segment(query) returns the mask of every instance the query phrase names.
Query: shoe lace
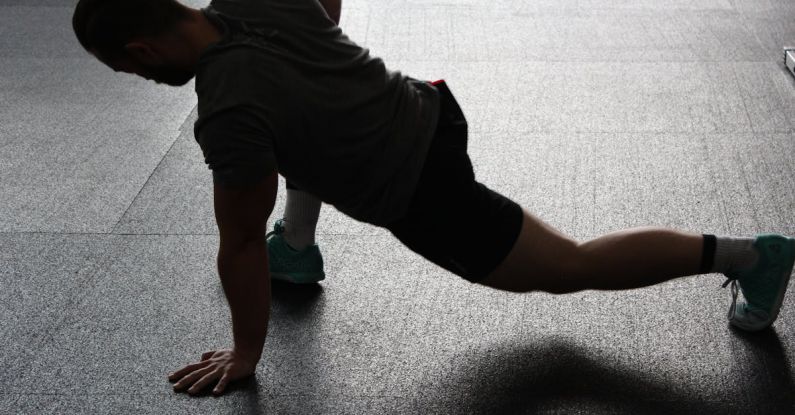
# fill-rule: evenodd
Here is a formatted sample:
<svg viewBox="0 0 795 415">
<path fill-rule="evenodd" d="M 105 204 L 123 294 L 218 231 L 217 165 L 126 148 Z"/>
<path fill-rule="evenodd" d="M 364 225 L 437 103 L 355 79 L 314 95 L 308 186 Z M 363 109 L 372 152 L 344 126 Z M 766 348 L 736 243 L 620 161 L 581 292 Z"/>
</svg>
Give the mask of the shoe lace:
<svg viewBox="0 0 795 415">
<path fill-rule="evenodd" d="M 280 219 L 275 222 L 274 226 L 274 230 L 266 234 L 266 239 L 273 235 L 279 235 L 285 232 L 285 228 L 283 219 Z"/>
<path fill-rule="evenodd" d="M 733 318 L 735 312 L 738 294 L 739 291 L 737 285 L 737 279 L 735 278 L 727 277 L 727 280 L 722 284 L 722 288 L 724 288 L 731 283 L 732 302 L 731 306 L 728 312 L 728 317 L 729 319 Z"/>
</svg>

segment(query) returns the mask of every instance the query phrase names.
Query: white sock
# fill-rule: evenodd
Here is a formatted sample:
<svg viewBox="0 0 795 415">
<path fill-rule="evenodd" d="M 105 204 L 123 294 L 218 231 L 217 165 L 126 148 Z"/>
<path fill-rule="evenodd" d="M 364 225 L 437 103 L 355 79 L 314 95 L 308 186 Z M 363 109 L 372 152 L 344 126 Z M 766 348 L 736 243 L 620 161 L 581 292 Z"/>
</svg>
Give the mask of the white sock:
<svg viewBox="0 0 795 415">
<path fill-rule="evenodd" d="M 753 244 L 756 238 L 717 237 L 716 242 L 714 261 L 711 273 L 723 273 L 748 269 L 754 266 L 758 260 L 759 255 Z"/>
<path fill-rule="evenodd" d="M 283 217 L 285 229 L 284 237 L 288 245 L 294 249 L 300 251 L 311 245 L 315 244 L 315 232 L 321 206 L 321 201 L 313 195 L 299 190 L 287 189 L 287 195 L 286 204 Z"/>
</svg>

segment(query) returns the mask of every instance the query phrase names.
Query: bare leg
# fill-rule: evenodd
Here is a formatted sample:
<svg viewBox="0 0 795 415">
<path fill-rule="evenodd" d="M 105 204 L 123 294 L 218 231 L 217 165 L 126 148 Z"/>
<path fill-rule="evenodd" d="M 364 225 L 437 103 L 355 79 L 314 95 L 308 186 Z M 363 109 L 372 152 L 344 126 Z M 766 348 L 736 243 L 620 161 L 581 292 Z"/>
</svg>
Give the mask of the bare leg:
<svg viewBox="0 0 795 415">
<path fill-rule="evenodd" d="M 614 232 L 584 243 L 579 243 L 562 234 L 530 213 L 525 212 L 521 233 L 514 247 L 500 266 L 480 283 L 498 289 L 521 292 L 539 290 L 557 293 L 566 293 L 589 289 L 614 290 L 630 289 L 652 285 L 678 277 L 693 275 L 699 273 L 704 237 L 699 233 L 688 233 L 662 227 L 643 227 Z"/>
</svg>

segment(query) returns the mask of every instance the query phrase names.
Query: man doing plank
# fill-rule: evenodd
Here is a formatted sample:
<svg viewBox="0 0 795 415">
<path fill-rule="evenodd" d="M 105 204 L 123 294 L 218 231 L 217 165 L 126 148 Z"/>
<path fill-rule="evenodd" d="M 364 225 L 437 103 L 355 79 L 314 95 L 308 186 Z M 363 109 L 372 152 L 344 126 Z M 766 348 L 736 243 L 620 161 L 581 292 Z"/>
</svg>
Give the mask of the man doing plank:
<svg viewBox="0 0 795 415">
<path fill-rule="evenodd" d="M 262 354 L 270 312 L 270 262 L 282 261 L 279 277 L 297 282 L 317 281 L 323 277 L 322 260 L 313 239 L 320 201 L 329 203 L 352 218 L 388 229 L 404 245 L 443 268 L 474 283 L 515 292 L 540 291 L 561 294 L 589 289 L 622 290 L 643 287 L 694 274 L 724 273 L 734 296 L 729 310 L 729 323 L 745 330 L 758 331 L 774 323 L 781 306 L 795 259 L 795 239 L 775 234 L 761 234 L 751 238 L 725 237 L 654 227 L 627 229 L 582 242 L 573 240 L 475 179 L 467 148 L 467 120 L 446 83 L 421 81 L 386 68 L 383 61 L 349 39 L 338 26 L 340 0 L 216 0 L 198 11 L 171 0 L 79 0 L 72 24 L 81 46 L 110 68 L 176 87 L 195 79 L 199 115 L 193 131 L 213 175 L 215 215 L 220 235 L 218 271 L 232 314 L 233 348 L 206 352 L 201 360 L 171 374 L 175 390 L 196 393 L 209 385 L 219 395 L 231 381 L 253 374 Z M 291 183 L 283 226 L 304 232 L 284 232 L 277 222 L 277 238 L 265 239 L 264 230 L 276 197 L 278 173 Z M 290 257 L 313 247 L 302 262 Z M 738 285 L 746 300 L 737 303 Z"/>
</svg>

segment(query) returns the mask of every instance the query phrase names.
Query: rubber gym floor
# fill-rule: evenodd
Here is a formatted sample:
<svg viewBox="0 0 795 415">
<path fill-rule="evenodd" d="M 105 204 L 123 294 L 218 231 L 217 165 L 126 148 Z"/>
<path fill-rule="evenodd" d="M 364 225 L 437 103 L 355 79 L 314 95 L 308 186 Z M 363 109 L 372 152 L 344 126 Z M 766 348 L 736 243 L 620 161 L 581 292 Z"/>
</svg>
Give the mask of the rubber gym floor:
<svg viewBox="0 0 795 415">
<path fill-rule="evenodd" d="M 75 0 L 0 0 L 0 413 L 17 414 L 288 414 L 787 413 L 795 412 L 795 304 L 792 289 L 773 328 L 750 336 L 730 328 L 725 320 L 731 297 L 720 274 L 689 277 L 647 288 L 623 292 L 585 291 L 564 296 L 497 292 L 468 283 L 419 258 L 381 229 L 355 222 L 324 204 L 317 237 L 325 258 L 327 278 L 317 286 L 302 289 L 274 283 L 270 331 L 257 375 L 219 398 L 174 394 L 165 375 L 196 359 L 203 351 L 231 345 L 229 313 L 216 271 L 217 230 L 213 216 L 211 178 L 193 134 L 197 103 L 192 83 L 177 89 L 109 70 L 80 48 L 70 26 Z M 446 79 L 470 123 L 470 152 L 478 178 L 572 237 L 584 241 L 609 232 L 637 226 L 662 226 L 716 235 L 795 234 L 795 78 L 784 68 L 782 48 L 795 42 L 795 3 L 789 0 L 343 0 L 340 25 L 350 38 L 384 59 L 387 67 L 420 79 Z M 285 191 L 281 180 L 274 218 L 283 211 Z M 210 3 L 193 0 L 186 4 L 198 9 Z"/>
</svg>

